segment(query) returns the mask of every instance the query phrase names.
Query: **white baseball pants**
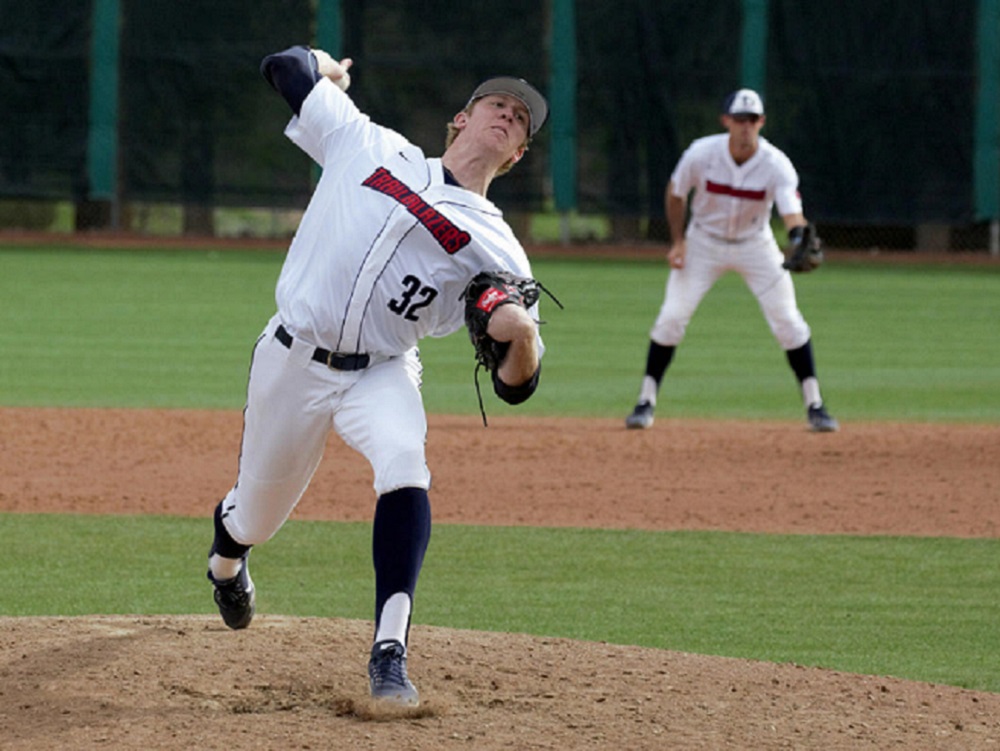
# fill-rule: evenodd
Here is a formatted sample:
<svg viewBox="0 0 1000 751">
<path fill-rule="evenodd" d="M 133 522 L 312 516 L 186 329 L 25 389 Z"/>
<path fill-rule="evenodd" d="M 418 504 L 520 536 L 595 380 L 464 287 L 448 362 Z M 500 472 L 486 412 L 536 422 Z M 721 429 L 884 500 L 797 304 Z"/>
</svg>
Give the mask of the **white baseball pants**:
<svg viewBox="0 0 1000 751">
<path fill-rule="evenodd" d="M 687 235 L 685 263 L 682 269 L 671 269 L 667 280 L 664 300 L 649 337 L 661 346 L 676 346 L 682 341 L 688 324 L 702 299 L 724 272 L 732 270 L 740 274 L 757 300 L 772 333 L 785 351 L 803 346 L 811 337 L 810 329 L 798 308 L 791 273 L 781 267 L 784 257 L 773 238 L 736 243 L 722 242 L 692 227 Z"/>
<path fill-rule="evenodd" d="M 268 324 L 253 351 L 244 416 L 244 428 L 237 481 L 225 499 L 226 527 L 234 540 L 247 546 L 269 540 L 284 523 L 304 493 L 321 460 L 330 430 L 335 430 L 348 445 L 363 454 L 373 468 L 376 496 L 404 487 L 430 488 L 430 474 L 425 460 L 426 417 L 420 392 L 422 368 L 416 350 L 373 364 L 363 371 L 336 371 L 311 359 L 314 347 L 296 339 L 288 349 L 273 336 L 280 321 L 276 316 Z"/>
</svg>

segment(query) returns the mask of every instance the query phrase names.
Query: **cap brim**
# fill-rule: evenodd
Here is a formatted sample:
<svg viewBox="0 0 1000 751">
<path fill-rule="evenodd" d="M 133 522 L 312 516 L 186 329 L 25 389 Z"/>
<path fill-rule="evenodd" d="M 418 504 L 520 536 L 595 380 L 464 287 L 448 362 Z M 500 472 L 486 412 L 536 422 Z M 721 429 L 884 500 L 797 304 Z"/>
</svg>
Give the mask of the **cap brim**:
<svg viewBox="0 0 1000 751">
<path fill-rule="evenodd" d="M 495 94 L 503 94 L 515 97 L 523 103 L 528 110 L 530 122 L 529 135 L 533 137 L 540 129 L 547 118 L 548 112 L 548 105 L 546 99 L 532 86 L 522 79 L 513 77 L 495 77 L 481 83 L 475 90 L 469 100 L 470 104 L 476 100 L 485 96 Z"/>
</svg>

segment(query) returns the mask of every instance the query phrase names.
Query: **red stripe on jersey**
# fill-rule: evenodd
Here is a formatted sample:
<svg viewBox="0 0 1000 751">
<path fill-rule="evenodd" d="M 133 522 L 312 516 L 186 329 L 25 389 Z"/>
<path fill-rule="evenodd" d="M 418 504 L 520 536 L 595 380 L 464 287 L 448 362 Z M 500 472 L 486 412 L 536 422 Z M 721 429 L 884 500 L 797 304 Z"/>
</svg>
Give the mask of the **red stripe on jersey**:
<svg viewBox="0 0 1000 751">
<path fill-rule="evenodd" d="M 727 195 L 736 198 L 752 200 L 766 200 L 766 190 L 751 190 L 741 189 L 726 185 L 713 182 L 709 180 L 705 182 L 707 192 L 723 195 Z"/>
</svg>

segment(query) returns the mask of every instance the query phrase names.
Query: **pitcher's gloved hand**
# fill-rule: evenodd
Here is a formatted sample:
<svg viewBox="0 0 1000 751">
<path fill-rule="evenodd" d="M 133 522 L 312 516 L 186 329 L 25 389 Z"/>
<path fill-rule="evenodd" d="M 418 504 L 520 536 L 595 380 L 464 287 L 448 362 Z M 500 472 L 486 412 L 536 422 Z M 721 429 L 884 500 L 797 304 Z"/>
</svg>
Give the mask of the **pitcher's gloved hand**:
<svg viewBox="0 0 1000 751">
<path fill-rule="evenodd" d="M 506 342 L 496 342 L 487 332 L 492 313 L 500 306 L 507 304 L 517 304 L 527 309 L 534 305 L 540 297 L 541 286 L 536 280 L 518 276 L 506 271 L 483 271 L 471 279 L 460 297 L 465 300 L 465 322 L 475 353 L 477 363 L 493 374 L 500 365 L 510 345 Z"/>
</svg>

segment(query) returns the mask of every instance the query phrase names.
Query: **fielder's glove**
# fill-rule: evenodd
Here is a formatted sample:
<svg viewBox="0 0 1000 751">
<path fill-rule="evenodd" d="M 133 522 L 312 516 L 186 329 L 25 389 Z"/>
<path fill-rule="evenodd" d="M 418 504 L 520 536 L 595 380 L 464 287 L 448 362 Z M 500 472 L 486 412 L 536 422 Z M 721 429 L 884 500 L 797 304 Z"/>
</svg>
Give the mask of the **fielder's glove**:
<svg viewBox="0 0 1000 751">
<path fill-rule="evenodd" d="M 822 242 L 816 231 L 815 225 L 810 223 L 804 226 L 796 226 L 789 231 L 789 244 L 785 251 L 786 259 L 782 265 L 786 269 L 792 272 L 802 273 L 811 271 L 821 265 L 824 259 L 822 248 Z"/>
</svg>

